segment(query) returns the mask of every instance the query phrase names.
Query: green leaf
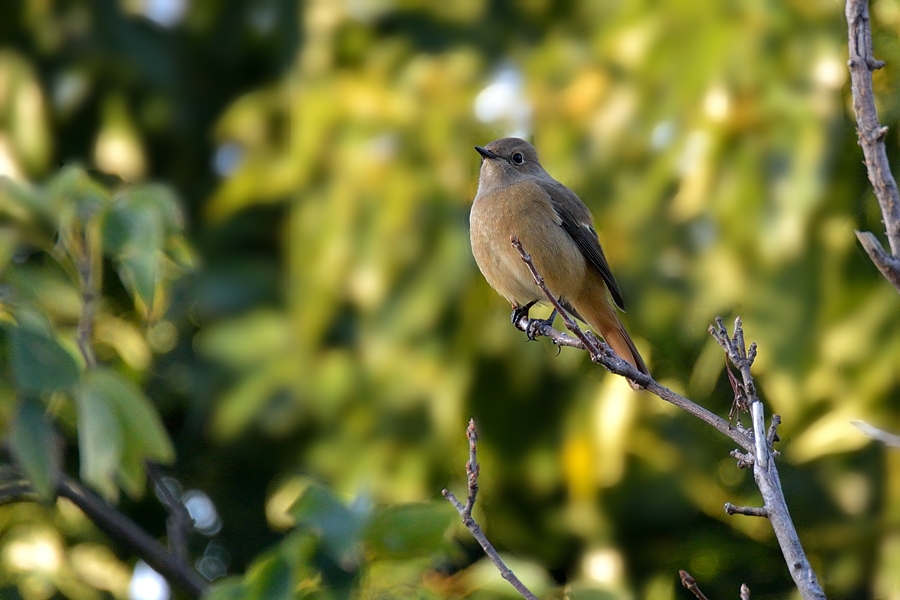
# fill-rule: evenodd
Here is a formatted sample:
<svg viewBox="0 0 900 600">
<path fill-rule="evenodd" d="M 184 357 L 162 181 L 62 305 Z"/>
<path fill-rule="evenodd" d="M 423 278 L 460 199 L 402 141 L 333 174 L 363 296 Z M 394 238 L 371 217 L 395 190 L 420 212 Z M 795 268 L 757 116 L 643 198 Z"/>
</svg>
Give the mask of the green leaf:
<svg viewBox="0 0 900 600">
<path fill-rule="evenodd" d="M 192 269 L 195 263 L 194 253 L 184 236 L 179 234 L 170 236 L 166 243 L 166 254 L 173 263 L 181 269 L 186 270 Z"/>
<path fill-rule="evenodd" d="M 179 202 L 171 188 L 158 184 L 145 184 L 124 190 L 123 195 L 145 202 L 156 210 L 161 219 L 165 235 L 174 235 L 182 232 L 184 228 L 184 219 Z"/>
<path fill-rule="evenodd" d="M 108 204 L 111 198 L 110 187 L 110 182 L 104 178 L 103 174 L 90 172 L 78 167 L 70 166 L 64 166 L 51 186 L 57 197 L 57 201 L 63 206 L 68 206 L 72 208 L 71 217 L 83 222 L 89 220 L 91 216 Z"/>
<path fill-rule="evenodd" d="M 109 207 L 111 195 L 106 184 L 102 177 L 92 175 L 83 169 L 67 166 L 62 169 L 58 178 L 54 181 L 52 188 L 58 209 L 59 229 L 59 240 L 73 258 L 81 256 L 87 251 L 83 246 L 83 236 L 96 215 L 100 215 Z"/>
<path fill-rule="evenodd" d="M 144 460 L 170 464 L 174 459 L 174 449 L 155 408 L 135 384 L 115 371 L 101 367 L 88 372 L 74 394 L 79 410 L 79 443 L 82 453 L 83 477 L 107 496 L 111 496 L 112 477 L 111 466 L 126 492 L 134 498 L 144 491 Z"/>
<path fill-rule="evenodd" d="M 164 463 L 171 463 L 175 457 L 174 449 L 155 407 L 139 388 L 130 380 L 110 369 L 98 369 L 89 374 L 91 380 L 108 393 L 116 405 L 128 442 L 136 444 L 145 458 Z"/>
<path fill-rule="evenodd" d="M 276 311 L 260 309 L 206 328 L 196 335 L 194 344 L 198 352 L 208 358 L 221 361 L 231 368 L 238 369 L 255 366 L 270 359 L 274 356 L 283 355 L 290 343 L 291 323 L 285 315 Z"/>
<path fill-rule="evenodd" d="M 249 592 L 246 585 L 241 577 L 231 576 L 226 578 L 220 579 L 215 581 L 204 595 L 202 600 L 247 600 Z"/>
<path fill-rule="evenodd" d="M 48 502 L 55 499 L 60 471 L 58 450 L 55 431 L 40 402 L 30 398 L 24 398 L 19 401 L 12 424 L 10 439 L 14 455 L 27 476 L 32 486 L 41 498 Z"/>
<path fill-rule="evenodd" d="M 155 250 L 144 249 L 139 251 L 135 250 L 119 258 L 118 270 L 120 278 L 135 298 L 140 300 L 146 307 L 148 313 L 152 311 L 153 303 L 160 274 L 160 257 Z"/>
<path fill-rule="evenodd" d="M 146 486 L 147 477 L 145 467 L 145 456 L 141 451 L 141 447 L 137 444 L 131 443 L 134 441 L 126 439 L 124 445 L 118 473 L 118 481 L 123 490 L 132 498 L 139 498 L 143 496 Z"/>
<path fill-rule="evenodd" d="M 332 491 L 317 483 L 312 482 L 290 509 L 290 514 L 296 519 L 298 524 L 311 529 L 318 534 L 325 550 L 337 563 L 347 570 L 354 568 L 357 561 L 357 549 L 360 538 L 360 533 L 365 517 L 349 510 Z"/>
<path fill-rule="evenodd" d="M 80 365 L 72 355 L 57 341 L 44 317 L 35 311 L 22 309 L 16 312 L 17 325 L 11 327 L 10 335 L 12 355 L 11 360 L 13 373 L 17 387 L 21 390 L 29 392 L 36 392 L 66 389 L 77 383 L 80 373 Z"/>
<path fill-rule="evenodd" d="M 81 478 L 109 499 L 117 495 L 115 477 L 121 461 L 124 435 L 114 407 L 107 397 L 103 390 L 92 384 L 89 373 L 82 384 L 77 387 L 74 394 L 78 415 L 78 434 L 81 468 Z"/>
<path fill-rule="evenodd" d="M 252 566 L 247 575 L 246 582 L 250 592 L 249 597 L 261 600 L 294 600 L 293 587 L 293 575 L 291 567 L 279 552 L 271 552 Z"/>
<path fill-rule="evenodd" d="M 106 213 L 103 224 L 103 251 L 116 262 L 120 277 L 131 294 L 151 310 L 161 272 L 162 252 L 167 230 L 167 213 L 156 196 L 142 192 L 129 187 L 125 192 L 117 195 L 110 210 Z"/>
<path fill-rule="evenodd" d="M 381 508 L 375 511 L 365 530 L 364 538 L 368 549 L 378 558 L 391 559 L 400 559 L 426 556 L 439 550 L 445 541 L 445 534 L 456 516 L 455 508 L 446 503 L 415 503 Z"/>
</svg>

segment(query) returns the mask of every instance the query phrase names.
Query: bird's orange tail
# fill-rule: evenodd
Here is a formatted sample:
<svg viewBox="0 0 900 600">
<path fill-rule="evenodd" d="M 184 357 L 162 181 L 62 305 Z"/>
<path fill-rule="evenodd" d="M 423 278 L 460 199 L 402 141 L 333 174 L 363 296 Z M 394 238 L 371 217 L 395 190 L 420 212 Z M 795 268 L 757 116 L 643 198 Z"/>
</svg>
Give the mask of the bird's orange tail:
<svg viewBox="0 0 900 600">
<path fill-rule="evenodd" d="M 649 370 L 633 342 L 616 314 L 617 310 L 608 298 L 605 286 L 598 278 L 594 285 L 587 285 L 580 298 L 572 298 L 571 305 L 594 330 L 603 337 L 606 342 L 618 356 L 628 362 L 642 373 L 649 375 Z"/>
<path fill-rule="evenodd" d="M 607 329 L 599 328 L 598 332 L 602 335 L 604 339 L 617 355 L 631 364 L 639 371 L 645 374 L 649 375 L 648 369 L 645 363 L 627 332 L 625 330 L 621 323 L 616 323 L 617 327 L 612 327 Z"/>
</svg>

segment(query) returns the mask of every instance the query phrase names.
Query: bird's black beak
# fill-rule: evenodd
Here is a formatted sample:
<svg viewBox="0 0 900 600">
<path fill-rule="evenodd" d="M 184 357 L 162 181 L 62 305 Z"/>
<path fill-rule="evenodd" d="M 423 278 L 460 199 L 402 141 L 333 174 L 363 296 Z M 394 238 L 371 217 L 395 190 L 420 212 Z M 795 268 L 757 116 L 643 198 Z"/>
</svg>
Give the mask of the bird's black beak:
<svg viewBox="0 0 900 600">
<path fill-rule="evenodd" d="M 479 146 L 475 146 L 475 150 L 485 159 L 498 159 L 500 156 L 484 148 Z"/>
</svg>

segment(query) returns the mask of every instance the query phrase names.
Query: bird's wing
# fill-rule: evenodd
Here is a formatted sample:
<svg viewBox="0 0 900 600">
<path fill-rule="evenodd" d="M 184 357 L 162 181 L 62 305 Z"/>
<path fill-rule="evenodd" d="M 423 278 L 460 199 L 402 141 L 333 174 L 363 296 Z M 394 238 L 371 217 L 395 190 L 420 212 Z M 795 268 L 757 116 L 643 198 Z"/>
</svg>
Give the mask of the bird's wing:
<svg viewBox="0 0 900 600">
<path fill-rule="evenodd" d="M 539 185 L 550 197 L 552 206 L 560 218 L 562 227 L 576 243 L 582 253 L 595 268 L 599 271 L 617 306 L 624 311 L 624 302 L 621 292 L 609 266 L 599 242 L 598 235 L 593 227 L 591 213 L 576 194 L 560 183 L 555 181 L 538 180 Z"/>
</svg>

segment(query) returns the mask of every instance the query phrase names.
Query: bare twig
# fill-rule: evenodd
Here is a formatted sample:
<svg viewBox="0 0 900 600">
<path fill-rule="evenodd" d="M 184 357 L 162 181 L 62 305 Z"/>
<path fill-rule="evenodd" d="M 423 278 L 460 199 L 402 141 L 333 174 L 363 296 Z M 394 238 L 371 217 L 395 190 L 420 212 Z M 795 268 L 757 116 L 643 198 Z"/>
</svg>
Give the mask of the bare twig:
<svg viewBox="0 0 900 600">
<path fill-rule="evenodd" d="M 98 267 L 92 257 L 93 251 L 90 242 L 85 234 L 83 255 L 77 258 L 77 269 L 80 283 L 82 304 L 82 309 L 78 323 L 76 337 L 79 350 L 88 368 L 95 367 L 97 363 L 96 357 L 92 344 L 94 321 L 96 309 L 96 298 L 98 291 Z"/>
<path fill-rule="evenodd" d="M 21 502 L 40 502 L 40 497 L 34 490 L 32 486 L 26 481 L 21 482 L 3 482 L 0 486 L 0 506 Z"/>
<path fill-rule="evenodd" d="M 734 333 L 730 338 L 720 317 L 709 331 L 723 348 L 728 358 L 742 375 L 737 387 L 745 398 L 755 418 L 756 428 L 752 438 L 742 428 L 734 427 L 710 411 L 658 384 L 649 375 L 641 373 L 625 361 L 616 356 L 607 346 L 588 333 L 581 330 L 572 318 L 568 316 L 545 284 L 529 255 L 517 238 L 512 237 L 510 241 L 528 267 L 535 281 L 552 305 L 563 315 L 567 328 L 577 337 L 581 347 L 589 352 L 593 362 L 601 364 L 612 372 L 624 376 L 662 399 L 675 405 L 706 422 L 731 439 L 752 455 L 737 452 L 739 468 L 753 464 L 755 480 L 762 494 L 765 513 L 771 523 L 796 586 L 805 600 L 824 600 L 825 596 L 805 554 L 787 508 L 769 441 L 775 439 L 776 418 L 769 430 L 764 433 L 762 409 L 750 371 L 757 354 L 756 344 L 752 344 L 747 350 L 740 318 L 736 319 Z M 534 333 L 540 334 L 544 328 L 535 326 Z"/>
<path fill-rule="evenodd" d="M 160 500 L 165 507 L 169 516 L 167 520 L 167 535 L 170 552 L 185 561 L 188 557 L 187 544 L 188 534 L 193 526 L 194 522 L 183 502 L 173 491 L 166 477 L 162 476 L 159 467 L 155 464 L 148 461 L 146 465 L 147 472 Z"/>
<path fill-rule="evenodd" d="M 698 600 L 708 600 L 707 598 L 699 588 L 695 579 L 685 570 L 679 570 L 679 576 L 683 587 L 691 591 Z"/>
<path fill-rule="evenodd" d="M 900 220 L 900 195 L 888 161 L 884 140 L 887 130 L 878 120 L 873 91 L 872 72 L 884 66 L 884 62 L 874 59 L 868 4 L 868 0 L 846 0 L 845 11 L 848 27 L 849 70 L 851 77 L 851 90 L 857 122 L 858 141 L 863 151 L 867 172 L 880 206 L 890 249 L 889 254 L 871 233 L 857 231 L 857 237 L 876 266 L 891 283 L 900 292 Z"/>
<path fill-rule="evenodd" d="M 858 239 L 877 268 L 894 287 L 900 290 L 900 259 L 892 256 L 885 252 L 879 241 L 872 232 L 867 232 L 856 230 L 855 232 Z"/>
<path fill-rule="evenodd" d="M 889 447 L 900 447 L 900 436 L 896 435 L 875 427 L 863 421 L 857 421 L 859 420 L 850 422 L 863 433 L 884 444 Z"/>
<path fill-rule="evenodd" d="M 777 433 L 777 428 L 781 422 L 781 417 L 777 414 L 773 414 L 768 432 L 766 438 L 768 446 L 773 453 L 777 455 L 777 451 L 773 450 L 774 443 L 779 440 Z"/>
<path fill-rule="evenodd" d="M 465 504 L 459 501 L 452 492 L 447 489 L 442 490 L 443 495 L 456 509 L 460 515 L 464 524 L 481 546 L 486 554 L 495 565 L 503 578 L 507 580 L 525 600 L 537 600 L 536 596 L 530 591 L 504 562 L 482 531 L 480 527 L 471 514 L 477 497 L 479 468 L 476 455 L 477 435 L 474 419 L 470 419 L 466 432 L 469 445 L 469 458 L 466 464 L 467 482 L 467 500 Z"/>
<path fill-rule="evenodd" d="M 767 432 L 763 426 L 763 407 L 758 397 L 750 369 L 756 351 L 754 345 L 747 351 L 740 317 L 735 320 L 733 336 L 729 337 L 721 318 L 717 318 L 715 324 L 710 327 L 710 332 L 724 350 L 728 360 L 741 372 L 742 390 L 750 406 L 754 424 L 754 443 L 755 460 L 753 460 L 754 478 L 762 495 L 765 515 L 769 518 L 792 577 L 803 599 L 824 599 L 825 595 L 806 556 L 789 513 L 772 453 L 771 443 L 776 437 L 775 430 L 780 419 L 777 415 L 773 416 L 772 424 Z M 740 461 L 746 465 L 747 457 L 740 457 Z"/>
<path fill-rule="evenodd" d="M 111 507 L 75 480 L 64 476 L 59 485 L 59 495 L 68 499 L 73 503 L 96 525 L 108 535 L 123 543 L 170 582 L 181 589 L 191 598 L 199 598 L 204 594 L 209 583 L 184 561 L 167 551 L 157 540 L 150 536 L 128 518 Z"/>
<path fill-rule="evenodd" d="M 737 450 L 732 450 L 729 455 L 733 457 L 737 460 L 737 468 L 742 469 L 752 467 L 754 464 L 754 456 L 751 454 L 744 453 Z"/>
<path fill-rule="evenodd" d="M 762 507 L 751 507 L 737 506 L 727 501 L 724 506 L 725 512 L 729 515 L 741 514 L 747 516 L 764 517 L 768 516 L 766 509 Z"/>
</svg>

